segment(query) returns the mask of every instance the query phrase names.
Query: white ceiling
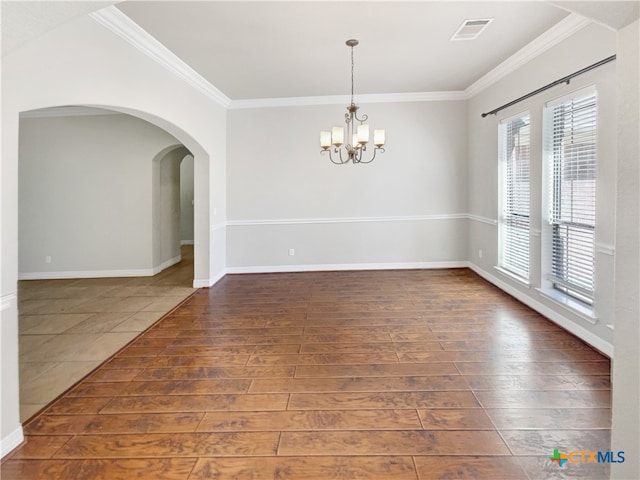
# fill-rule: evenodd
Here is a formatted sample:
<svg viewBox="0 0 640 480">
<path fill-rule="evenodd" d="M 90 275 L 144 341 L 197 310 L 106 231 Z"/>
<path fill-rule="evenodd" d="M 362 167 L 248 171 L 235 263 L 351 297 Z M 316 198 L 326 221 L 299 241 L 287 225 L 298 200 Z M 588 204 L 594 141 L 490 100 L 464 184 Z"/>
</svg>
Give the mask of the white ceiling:
<svg viewBox="0 0 640 480">
<path fill-rule="evenodd" d="M 1 1 L 3 55 L 36 37 L 72 19 L 113 4 L 216 87 L 233 100 L 347 94 L 350 88 L 350 66 L 349 49 L 343 43 L 347 38 L 358 38 L 361 43 L 355 50 L 355 94 L 403 93 L 463 90 L 561 20 L 572 10 L 613 28 L 619 28 L 638 18 L 638 1 L 553 2 L 527 1 L 412 1 L 408 2 L 390 1 L 216 1 L 32 1 Z M 453 42 L 448 40 L 465 19 L 494 18 L 492 22 L 477 40 Z"/>
<path fill-rule="evenodd" d="M 231 99 L 291 97 L 348 94 L 350 87 L 350 53 L 344 42 L 350 38 L 360 39 L 360 45 L 355 48 L 356 93 L 366 94 L 447 91 L 462 90 L 569 14 L 565 10 L 539 2 L 205 2 L 122 2 L 117 7 Z M 495 19 L 477 40 L 452 42 L 450 38 L 464 19 L 489 18 Z"/>
<path fill-rule="evenodd" d="M 2 56 L 27 42 L 68 21 L 118 2 L 115 0 L 97 1 L 10 1 L 2 0 L 0 4 L 0 10 L 2 41 Z"/>
<path fill-rule="evenodd" d="M 583 1 L 572 0 L 568 1 L 550 1 L 549 3 L 572 12 L 577 13 L 596 22 L 614 29 L 619 29 L 624 27 L 639 18 L 640 14 L 640 1 L 611 1 L 607 2 L 597 1 Z"/>
</svg>

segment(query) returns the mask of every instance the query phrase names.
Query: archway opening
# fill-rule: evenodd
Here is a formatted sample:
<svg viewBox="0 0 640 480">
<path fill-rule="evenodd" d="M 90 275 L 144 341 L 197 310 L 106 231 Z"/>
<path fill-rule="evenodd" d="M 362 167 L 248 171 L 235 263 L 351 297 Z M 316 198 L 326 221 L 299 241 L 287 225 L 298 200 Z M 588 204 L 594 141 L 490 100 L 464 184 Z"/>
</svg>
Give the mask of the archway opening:
<svg viewBox="0 0 640 480">
<path fill-rule="evenodd" d="M 19 289 L 19 312 L 21 421 L 27 419 L 143 331 L 192 292 L 194 281 L 195 213 L 198 206 L 193 180 L 196 155 L 167 131 L 131 114 L 84 107 L 66 107 L 30 112 L 21 117 L 19 168 L 19 276 L 23 281 Z M 190 190 L 191 220 L 190 254 L 185 267 L 182 252 L 181 163 L 191 158 Z M 208 192 L 199 199 L 208 212 Z M 200 270 L 207 270 L 209 266 L 201 261 Z M 200 250 L 206 253 L 208 246 L 202 245 Z"/>
</svg>

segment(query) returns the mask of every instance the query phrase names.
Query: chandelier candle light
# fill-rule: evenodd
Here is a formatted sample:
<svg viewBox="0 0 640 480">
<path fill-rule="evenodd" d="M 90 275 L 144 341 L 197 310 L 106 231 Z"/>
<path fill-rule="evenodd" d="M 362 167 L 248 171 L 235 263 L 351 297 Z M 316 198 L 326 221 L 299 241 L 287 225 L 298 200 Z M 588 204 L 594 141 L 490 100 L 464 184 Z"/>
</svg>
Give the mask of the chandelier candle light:
<svg viewBox="0 0 640 480">
<path fill-rule="evenodd" d="M 384 153 L 385 135 L 385 129 L 376 129 L 373 133 L 373 154 L 368 161 L 363 158 L 363 153 L 367 151 L 367 145 L 370 139 L 370 132 L 369 125 L 365 123 L 369 118 L 365 113 L 359 118 L 357 112 L 359 108 L 354 102 L 354 63 L 353 48 L 360 43 L 355 39 L 348 39 L 345 44 L 351 48 L 351 104 L 345 108 L 349 111 L 345 115 L 346 130 L 346 139 L 351 142 L 345 144 L 345 127 L 336 126 L 330 131 L 320 131 L 321 155 L 328 151 L 330 160 L 335 164 L 358 163 L 371 163 L 375 158 L 377 151 Z M 343 148 L 346 153 L 343 157 Z M 336 155 L 335 159 L 332 153 Z"/>
</svg>

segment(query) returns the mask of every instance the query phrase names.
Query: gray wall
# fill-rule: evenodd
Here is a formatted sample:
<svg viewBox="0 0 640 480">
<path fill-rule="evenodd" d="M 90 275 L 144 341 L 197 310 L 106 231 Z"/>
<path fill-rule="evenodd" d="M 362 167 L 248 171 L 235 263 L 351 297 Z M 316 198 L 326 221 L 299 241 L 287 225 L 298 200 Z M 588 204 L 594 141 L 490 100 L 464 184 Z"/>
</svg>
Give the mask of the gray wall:
<svg viewBox="0 0 640 480">
<path fill-rule="evenodd" d="M 466 256 L 466 125 L 466 101 L 361 105 L 360 111 L 369 115 L 370 126 L 387 129 L 387 149 L 372 164 L 334 165 L 319 153 L 319 131 L 343 123 L 345 105 L 334 105 L 233 110 L 228 115 L 228 247 L 227 264 L 230 271 L 287 270 L 314 268 L 366 268 L 378 266 L 427 266 L 439 262 L 462 262 Z M 288 256 L 289 248 L 295 249 L 295 256 Z"/>
<path fill-rule="evenodd" d="M 179 255 L 179 224 L 179 196 L 179 158 L 153 159 L 169 145 L 176 145 L 177 139 L 150 123 L 128 115 L 109 114 L 36 118 L 23 118 L 20 123 L 19 182 L 19 270 L 21 278 L 58 278 L 127 275 L 148 275 L 172 258 Z M 46 256 L 51 256 L 51 263 L 46 263 Z M 154 208 L 158 211 L 156 218 L 152 212 Z"/>
<path fill-rule="evenodd" d="M 194 170 L 193 156 L 189 155 L 184 158 L 180 164 L 180 238 L 182 244 L 193 244 L 194 238 Z"/>
<path fill-rule="evenodd" d="M 181 260 L 180 245 L 180 218 L 181 212 L 180 191 L 181 187 L 180 168 L 181 161 L 189 152 L 184 146 L 172 146 L 164 150 L 153 159 L 153 198 L 152 209 L 154 222 L 153 229 L 153 274 L 176 263 Z"/>
<path fill-rule="evenodd" d="M 615 190 L 616 168 L 616 88 L 615 63 L 610 63 L 572 80 L 570 84 L 557 86 L 503 111 L 496 116 L 482 118 L 480 114 L 611 55 L 616 51 L 616 33 L 594 24 L 586 27 L 469 100 L 468 121 L 469 138 L 468 149 L 469 174 L 467 187 L 469 194 L 469 212 L 481 217 L 497 220 L 499 213 L 498 184 L 498 124 L 500 120 L 528 110 L 531 116 L 531 266 L 530 285 L 526 286 L 497 271 L 494 267 L 498 264 L 498 225 L 471 221 L 469 227 L 469 242 L 468 259 L 477 272 L 608 354 L 613 354 L 612 337 L 614 286 Z M 598 319 L 594 321 L 578 315 L 548 299 L 537 289 L 545 285 L 542 260 L 546 224 L 543 211 L 542 114 L 546 102 L 594 84 L 598 95 L 598 147 L 596 216 L 596 269 L 597 280 L 595 306 Z"/>
</svg>

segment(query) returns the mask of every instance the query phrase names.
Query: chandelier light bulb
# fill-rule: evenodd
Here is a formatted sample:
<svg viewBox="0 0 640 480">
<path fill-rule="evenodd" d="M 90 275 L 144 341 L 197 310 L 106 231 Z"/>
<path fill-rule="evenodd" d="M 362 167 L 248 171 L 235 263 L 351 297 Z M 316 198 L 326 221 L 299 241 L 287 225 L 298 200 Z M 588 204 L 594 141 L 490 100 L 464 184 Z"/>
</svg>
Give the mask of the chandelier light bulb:
<svg viewBox="0 0 640 480">
<path fill-rule="evenodd" d="M 342 127 L 333 127 L 331 136 L 332 144 L 337 147 L 340 147 L 344 142 L 344 128 Z"/>
<path fill-rule="evenodd" d="M 331 139 L 331 132 L 327 131 L 321 131 L 320 134 L 320 143 L 322 148 L 325 149 L 329 148 L 332 144 Z"/>
<path fill-rule="evenodd" d="M 369 141 L 369 126 L 365 124 L 364 124 L 357 126 L 357 137 L 358 143 L 365 144 Z"/>
</svg>

